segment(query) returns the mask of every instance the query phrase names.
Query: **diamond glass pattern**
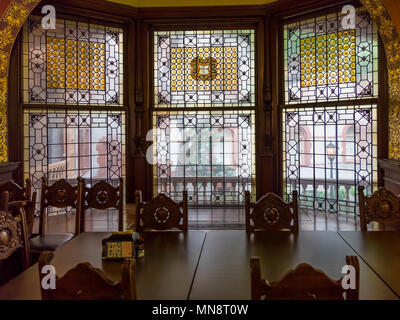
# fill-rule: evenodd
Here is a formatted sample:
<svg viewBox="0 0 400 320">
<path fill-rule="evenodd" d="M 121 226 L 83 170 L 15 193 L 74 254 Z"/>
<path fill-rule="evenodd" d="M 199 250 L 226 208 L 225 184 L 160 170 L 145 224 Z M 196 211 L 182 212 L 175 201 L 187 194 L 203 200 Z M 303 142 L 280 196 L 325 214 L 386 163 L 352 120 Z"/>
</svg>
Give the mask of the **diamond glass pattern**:
<svg viewBox="0 0 400 320">
<path fill-rule="evenodd" d="M 366 193 L 371 193 L 377 188 L 377 109 L 376 105 L 352 105 L 339 107 L 293 108 L 285 108 L 282 118 L 283 134 L 282 132 L 284 166 L 283 170 L 284 192 L 289 200 L 292 190 L 299 190 L 299 207 L 330 212 L 344 212 L 356 214 L 358 205 L 357 190 L 358 185 L 366 186 Z M 333 159 L 328 153 L 327 148 L 330 144 L 336 150 Z"/>
<path fill-rule="evenodd" d="M 182 113 L 158 112 L 153 115 L 153 120 L 155 128 L 153 140 L 155 145 L 153 156 L 154 160 L 154 194 L 165 193 L 177 200 L 181 199 L 183 190 L 187 190 L 190 205 L 243 205 L 244 199 L 244 191 L 248 190 L 255 195 L 255 182 L 254 111 L 235 111 L 227 113 L 219 112 L 199 112 Z"/>
<path fill-rule="evenodd" d="M 59 179 L 65 179 L 72 184 L 76 185 L 76 178 L 82 176 L 89 186 L 101 180 L 106 180 L 115 185 L 119 185 L 119 178 L 125 176 L 125 117 L 123 112 L 92 111 L 72 111 L 46 110 L 26 110 L 24 114 L 25 156 L 25 175 L 32 180 L 33 187 L 38 193 L 40 199 L 41 178 L 45 175 L 50 184 Z"/>
<path fill-rule="evenodd" d="M 285 99 L 286 103 L 303 103 L 319 101 L 325 101 L 374 97 L 378 96 L 378 38 L 377 29 L 368 13 L 360 10 L 356 12 L 355 29 L 344 28 L 341 22 L 342 14 L 338 13 L 322 16 L 285 25 L 284 30 L 284 51 Z"/>
<path fill-rule="evenodd" d="M 121 29 L 74 21 L 58 19 L 55 30 L 44 30 L 41 25 L 39 17 L 31 16 L 24 26 L 23 40 L 24 84 L 24 103 L 40 103 L 98 105 L 122 105 L 122 82 L 123 70 L 122 66 L 123 42 L 123 37 Z"/>
</svg>

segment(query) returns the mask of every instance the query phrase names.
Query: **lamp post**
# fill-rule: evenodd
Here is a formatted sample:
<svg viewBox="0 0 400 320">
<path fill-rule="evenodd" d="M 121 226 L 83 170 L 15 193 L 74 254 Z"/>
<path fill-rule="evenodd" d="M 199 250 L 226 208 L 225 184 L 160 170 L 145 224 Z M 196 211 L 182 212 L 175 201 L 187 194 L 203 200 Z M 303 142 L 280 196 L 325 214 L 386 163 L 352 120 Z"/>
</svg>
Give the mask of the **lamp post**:
<svg viewBox="0 0 400 320">
<path fill-rule="evenodd" d="M 330 162 L 330 179 L 333 180 L 333 161 L 335 160 L 336 156 L 336 147 L 331 141 L 326 147 L 326 153 L 328 158 Z M 333 191 L 333 184 L 331 184 L 330 194 L 330 198 L 332 199 L 334 198 Z"/>
</svg>

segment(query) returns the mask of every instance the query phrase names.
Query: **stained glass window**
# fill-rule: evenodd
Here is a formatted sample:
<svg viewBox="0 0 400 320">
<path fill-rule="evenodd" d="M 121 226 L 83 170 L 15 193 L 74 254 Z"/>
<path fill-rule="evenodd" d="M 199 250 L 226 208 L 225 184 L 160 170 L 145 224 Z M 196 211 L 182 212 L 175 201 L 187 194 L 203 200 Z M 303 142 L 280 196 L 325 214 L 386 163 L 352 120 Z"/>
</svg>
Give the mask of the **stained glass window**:
<svg viewBox="0 0 400 320">
<path fill-rule="evenodd" d="M 153 151 L 154 163 L 154 194 L 162 192 L 168 194 L 176 199 L 181 199 L 183 190 L 188 190 L 189 204 L 194 205 L 236 205 L 244 203 L 244 190 L 255 193 L 255 149 L 253 144 L 255 131 L 253 111 L 223 112 L 193 112 L 182 113 L 164 112 L 158 112 L 153 115 L 154 126 L 153 137 L 155 147 Z"/>
<path fill-rule="evenodd" d="M 295 22 L 284 27 L 284 51 L 285 99 L 286 103 L 304 103 L 311 102 L 376 97 L 378 92 L 378 40 L 377 29 L 367 12 L 360 10 L 356 13 L 354 26 L 342 24 L 342 14 L 338 13 L 316 17 L 311 19 Z"/>
<path fill-rule="evenodd" d="M 283 63 L 285 100 L 282 114 L 283 180 L 283 193 L 290 200 L 291 191 L 297 190 L 299 194 L 299 204 L 301 208 L 340 214 L 352 212 L 354 219 L 358 210 L 357 190 L 359 185 L 365 186 L 367 195 L 371 193 L 377 188 L 377 163 L 378 145 L 377 130 L 378 66 L 379 43 L 377 29 L 369 15 L 364 9 L 360 8 L 355 13 L 354 25 L 351 25 L 352 19 L 343 21 L 344 15 L 340 12 L 304 19 L 285 25 L 283 29 L 284 59 Z"/>
<path fill-rule="evenodd" d="M 244 191 L 248 190 L 255 196 L 255 149 L 254 145 L 255 123 L 255 37 L 253 29 L 221 30 L 214 30 L 176 31 L 157 31 L 153 33 L 154 58 L 153 140 L 154 145 L 153 154 L 154 194 L 165 192 L 178 201 L 182 198 L 182 190 L 188 190 L 189 204 L 193 206 L 226 205 L 240 206 L 244 204 Z M 179 111 L 180 108 L 191 108 L 191 111 Z M 213 107 L 213 111 L 203 111 L 208 107 Z M 229 111 L 223 108 L 230 107 Z"/>
<path fill-rule="evenodd" d="M 41 18 L 30 16 L 24 28 L 24 53 L 23 57 L 24 67 L 24 103 L 33 103 L 118 105 L 122 105 L 122 81 L 123 71 L 122 60 L 123 37 L 121 29 L 74 21 L 57 19 L 56 30 L 44 30 L 41 25 Z"/>
<path fill-rule="evenodd" d="M 253 105 L 255 100 L 254 91 L 255 82 L 254 75 L 254 30 L 199 30 L 197 31 L 162 31 L 154 33 L 154 85 L 155 91 L 154 102 L 155 106 L 183 107 L 188 106 L 236 105 L 245 106 Z"/>
<path fill-rule="evenodd" d="M 125 176 L 125 109 L 123 98 L 123 33 L 121 28 L 84 22 L 76 20 L 57 19 L 56 29 L 43 29 L 41 22 L 42 17 L 30 16 L 23 27 L 22 60 L 23 66 L 24 138 L 24 175 L 32 180 L 33 187 L 40 197 L 41 187 L 41 178 L 45 176 L 49 185 L 60 179 L 65 179 L 74 186 L 78 176 L 83 177 L 89 186 L 101 180 L 105 180 L 114 185 L 119 184 L 119 178 Z M 53 208 L 52 213 L 64 213 L 71 209 L 60 210 Z M 121 107 L 121 111 L 113 111 L 105 110 L 109 107 Z"/>
<path fill-rule="evenodd" d="M 371 193 L 377 186 L 377 105 L 357 105 L 355 106 L 307 108 L 288 108 L 283 111 L 283 153 L 284 161 L 283 176 L 285 195 L 290 196 L 292 190 L 297 190 L 299 194 L 299 204 L 301 208 L 314 209 L 330 212 L 345 212 L 355 214 L 357 209 L 357 191 L 358 185 L 366 186 L 366 192 Z M 331 155 L 327 149 L 331 145 L 336 152 Z M 307 145 L 307 149 L 299 146 Z"/>
<path fill-rule="evenodd" d="M 106 180 L 114 184 L 119 184 L 119 178 L 125 175 L 125 124 L 124 113 L 118 112 L 94 111 L 71 111 L 49 110 L 26 110 L 24 114 L 25 135 L 25 174 L 32 179 L 33 188 L 40 193 L 42 175 L 46 176 L 50 184 L 59 179 L 65 179 L 71 183 L 76 185 L 76 178 L 80 176 L 86 179 L 88 185 L 93 184 L 101 180 Z"/>
</svg>

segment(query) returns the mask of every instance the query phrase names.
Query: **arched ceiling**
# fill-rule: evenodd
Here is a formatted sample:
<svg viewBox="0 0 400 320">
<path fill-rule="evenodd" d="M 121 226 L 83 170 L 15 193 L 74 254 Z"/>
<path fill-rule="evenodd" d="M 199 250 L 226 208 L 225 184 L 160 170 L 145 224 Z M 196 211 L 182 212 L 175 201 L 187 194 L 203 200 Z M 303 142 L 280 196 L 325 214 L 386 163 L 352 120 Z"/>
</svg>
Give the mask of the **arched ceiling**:
<svg viewBox="0 0 400 320">
<path fill-rule="evenodd" d="M 106 0 L 108 1 L 122 4 L 129 5 L 136 7 L 172 7 L 195 6 L 212 6 L 235 5 L 259 5 L 271 3 L 278 0 L 189 0 L 128 0 Z"/>
</svg>

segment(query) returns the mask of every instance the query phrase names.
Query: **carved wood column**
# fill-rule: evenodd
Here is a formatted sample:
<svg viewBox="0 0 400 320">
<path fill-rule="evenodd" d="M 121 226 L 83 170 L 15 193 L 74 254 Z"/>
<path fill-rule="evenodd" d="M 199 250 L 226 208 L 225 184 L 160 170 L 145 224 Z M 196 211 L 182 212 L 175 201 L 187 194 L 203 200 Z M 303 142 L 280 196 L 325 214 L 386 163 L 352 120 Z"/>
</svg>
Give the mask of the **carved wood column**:
<svg viewBox="0 0 400 320">
<path fill-rule="evenodd" d="M 272 79 L 271 53 L 270 51 L 271 47 L 270 40 L 271 42 L 269 19 L 265 17 L 265 70 L 264 83 L 263 98 L 263 108 L 265 119 L 265 127 L 263 139 L 263 155 L 269 157 L 273 157 L 272 144 L 273 140 L 272 125 L 272 96 L 271 77 Z"/>
<path fill-rule="evenodd" d="M 135 80 L 135 84 L 133 88 L 131 87 L 133 94 L 130 95 L 132 100 L 130 102 L 134 106 L 132 114 L 130 118 L 131 130 L 130 138 L 131 140 L 130 160 L 132 176 L 131 179 L 132 183 L 130 184 L 131 188 L 127 190 L 129 202 L 133 202 L 135 190 L 142 190 L 143 201 L 149 199 L 150 183 L 149 166 L 146 160 L 146 134 L 148 130 L 149 95 L 148 84 L 148 71 L 146 67 L 150 58 L 149 56 L 147 27 L 141 20 L 137 20 L 130 28 L 130 33 L 132 34 L 134 50 L 131 49 L 130 60 L 134 61 L 134 69 L 130 70 Z"/>
<path fill-rule="evenodd" d="M 256 136 L 257 146 L 257 169 L 256 173 L 257 187 L 257 199 L 268 192 L 279 192 L 277 186 L 277 182 L 280 177 L 280 174 L 276 166 L 276 162 L 275 143 L 278 139 L 276 128 L 276 113 L 273 109 L 274 95 L 274 86 L 278 86 L 272 84 L 276 70 L 273 61 L 275 54 L 276 46 L 274 42 L 276 40 L 272 33 L 270 17 L 266 16 L 260 26 L 259 34 L 258 67 L 261 69 L 259 75 L 259 86 L 258 88 L 261 92 L 261 98 L 257 109 L 259 116 L 257 116 L 257 132 Z"/>
<path fill-rule="evenodd" d="M 270 114 L 270 132 L 271 140 L 269 142 L 272 153 L 270 154 L 271 160 L 271 165 L 275 174 L 272 189 L 277 194 L 282 194 L 282 162 L 281 143 L 282 123 L 280 106 L 281 102 L 281 92 L 280 90 L 282 83 L 280 72 L 280 65 L 282 62 L 282 57 L 280 56 L 279 41 L 281 34 L 278 18 L 270 17 L 268 20 L 268 49 L 267 54 L 269 63 L 269 67 L 270 100 L 268 99 Z"/>
</svg>

